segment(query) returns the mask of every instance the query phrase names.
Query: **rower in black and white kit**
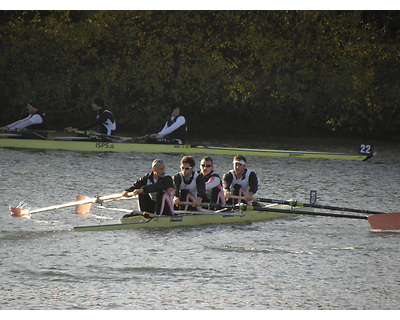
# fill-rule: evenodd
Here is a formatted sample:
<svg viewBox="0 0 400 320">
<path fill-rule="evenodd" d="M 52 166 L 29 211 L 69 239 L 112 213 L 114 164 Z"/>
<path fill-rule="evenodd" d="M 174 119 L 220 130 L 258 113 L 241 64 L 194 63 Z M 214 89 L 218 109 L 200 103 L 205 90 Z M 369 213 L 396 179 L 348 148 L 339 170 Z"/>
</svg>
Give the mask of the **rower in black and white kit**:
<svg viewBox="0 0 400 320">
<path fill-rule="evenodd" d="M 218 203 L 225 204 L 225 199 L 222 185 L 222 181 L 218 174 L 214 170 L 214 164 L 213 159 L 209 156 L 205 156 L 201 161 L 200 168 L 202 169 L 198 172 L 204 177 L 206 193 L 206 197 L 203 201 L 214 203 Z"/>
<path fill-rule="evenodd" d="M 253 204 L 252 203 L 253 195 L 257 192 L 258 188 L 258 179 L 256 173 L 246 168 L 247 164 L 247 161 L 245 157 L 241 155 L 236 155 L 233 160 L 233 169 L 223 175 L 223 184 L 225 196 L 229 203 L 232 203 L 231 195 L 239 196 L 244 197 L 244 201 L 249 205 Z M 241 200 L 237 201 L 240 202 Z"/>
<path fill-rule="evenodd" d="M 181 201 L 188 202 L 193 202 L 192 206 L 185 205 L 184 210 L 193 210 L 202 211 L 201 207 L 200 207 L 202 200 L 206 198 L 204 176 L 194 171 L 195 162 L 192 156 L 184 156 L 181 160 L 181 171 L 177 173 L 173 176 L 173 180 L 175 188 L 175 192 L 174 201 L 175 206 L 180 206 Z"/>
<path fill-rule="evenodd" d="M 98 133 L 105 134 L 109 136 L 113 134 L 116 129 L 116 122 L 113 115 L 111 111 L 105 109 L 105 104 L 103 98 L 98 97 L 93 100 L 91 105 L 93 112 L 94 110 L 97 114 L 96 118 L 78 126 L 77 128 L 69 127 L 64 129 L 65 131 L 70 132 L 74 132 L 82 130 L 87 130 L 99 125 Z"/>
<path fill-rule="evenodd" d="M 128 194 L 132 192 L 134 196 L 138 196 L 139 200 L 139 209 L 143 212 L 154 213 L 158 215 L 173 215 L 174 213 L 173 197 L 174 193 L 174 189 L 172 177 L 166 174 L 166 167 L 163 160 L 159 159 L 155 159 L 152 163 L 152 172 L 140 178 L 129 188 L 122 193 L 122 196 L 126 197 L 130 196 Z M 127 217 L 135 215 L 134 213 L 123 216 Z"/>
<path fill-rule="evenodd" d="M 171 106 L 170 111 L 171 113 L 165 124 L 163 128 L 160 132 L 151 134 L 146 136 L 146 140 L 151 143 L 177 144 L 181 145 L 186 143 L 186 121 L 184 116 L 180 115 L 180 108 L 176 106 Z"/>
</svg>

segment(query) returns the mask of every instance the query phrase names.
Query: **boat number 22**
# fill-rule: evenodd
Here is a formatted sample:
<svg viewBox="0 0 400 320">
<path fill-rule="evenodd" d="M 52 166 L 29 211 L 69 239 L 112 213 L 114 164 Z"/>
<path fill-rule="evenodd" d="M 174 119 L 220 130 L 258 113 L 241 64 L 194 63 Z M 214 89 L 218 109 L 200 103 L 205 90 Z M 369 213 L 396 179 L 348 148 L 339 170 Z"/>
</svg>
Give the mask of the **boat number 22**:
<svg viewBox="0 0 400 320">
<path fill-rule="evenodd" d="M 359 152 L 362 154 L 371 154 L 372 150 L 372 149 L 371 145 L 366 144 L 362 144 L 361 143 Z"/>
</svg>

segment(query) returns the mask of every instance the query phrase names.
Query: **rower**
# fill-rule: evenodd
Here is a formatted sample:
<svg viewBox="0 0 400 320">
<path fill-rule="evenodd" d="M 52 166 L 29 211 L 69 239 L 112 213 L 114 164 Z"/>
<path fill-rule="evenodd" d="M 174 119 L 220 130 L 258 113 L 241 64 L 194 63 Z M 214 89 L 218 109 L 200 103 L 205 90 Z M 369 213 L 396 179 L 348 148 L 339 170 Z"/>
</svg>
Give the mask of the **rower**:
<svg viewBox="0 0 400 320">
<path fill-rule="evenodd" d="M 180 107 L 174 105 L 169 108 L 171 113 L 169 118 L 166 122 L 163 129 L 159 133 L 155 133 L 145 136 L 145 139 L 150 143 L 173 144 L 177 144 L 181 145 L 185 144 L 186 136 L 186 121 L 184 116 L 180 115 Z"/>
<path fill-rule="evenodd" d="M 139 200 L 139 209 L 143 212 L 154 213 L 160 215 L 174 215 L 173 200 L 174 189 L 172 177 L 166 174 L 166 167 L 163 160 L 159 159 L 155 159 L 152 163 L 152 172 L 140 178 L 129 188 L 122 192 L 122 196 L 127 197 L 138 196 Z M 124 217 L 128 217 L 136 215 L 133 211 L 132 213 L 124 216 Z"/>
<path fill-rule="evenodd" d="M 221 179 L 218 174 L 213 171 L 214 169 L 213 159 L 209 156 L 205 156 L 201 161 L 201 165 L 200 166 L 202 170 L 198 171 L 204 178 L 205 183 L 206 195 L 205 199 L 202 201 L 208 202 L 225 204 L 225 199 L 223 191 L 222 183 Z"/>
<path fill-rule="evenodd" d="M 223 179 L 223 184 L 225 196 L 226 199 L 229 200 L 228 203 L 232 203 L 231 195 L 239 196 L 243 197 L 245 202 L 249 205 L 251 205 L 253 196 L 258 190 L 258 179 L 256 173 L 247 169 L 247 161 L 245 157 L 241 155 L 236 155 L 233 160 L 233 169 L 224 174 Z"/>
<path fill-rule="evenodd" d="M 188 202 L 193 202 L 192 206 L 185 205 L 184 210 L 194 210 L 201 211 L 201 203 L 205 196 L 206 198 L 204 176 L 194 171 L 195 162 L 192 156 L 184 156 L 181 160 L 181 171 L 177 173 L 173 176 L 173 180 L 175 187 L 175 191 L 174 202 L 175 206 L 180 206 L 181 201 Z"/>
<path fill-rule="evenodd" d="M 28 102 L 26 107 L 29 113 L 29 115 L 25 118 L 8 125 L 0 127 L 0 131 L 16 131 L 22 129 L 26 129 L 31 132 L 23 132 L 21 137 L 31 139 L 47 139 L 47 133 L 42 131 L 47 129 L 46 115 L 40 111 L 40 106 L 37 101 L 32 99 Z M 35 130 L 39 130 L 36 133 Z"/>
<path fill-rule="evenodd" d="M 96 118 L 78 126 L 77 128 L 72 127 L 68 127 L 63 130 L 69 132 L 73 132 L 91 129 L 96 126 L 100 126 L 98 130 L 101 134 L 109 136 L 113 134 L 116 129 L 116 122 L 113 115 L 111 111 L 105 109 L 105 104 L 103 98 L 99 97 L 93 99 L 91 106 L 92 110 L 96 112 L 97 114 Z M 111 139 L 107 138 L 102 139 L 98 137 L 94 139 L 108 141 Z"/>
</svg>

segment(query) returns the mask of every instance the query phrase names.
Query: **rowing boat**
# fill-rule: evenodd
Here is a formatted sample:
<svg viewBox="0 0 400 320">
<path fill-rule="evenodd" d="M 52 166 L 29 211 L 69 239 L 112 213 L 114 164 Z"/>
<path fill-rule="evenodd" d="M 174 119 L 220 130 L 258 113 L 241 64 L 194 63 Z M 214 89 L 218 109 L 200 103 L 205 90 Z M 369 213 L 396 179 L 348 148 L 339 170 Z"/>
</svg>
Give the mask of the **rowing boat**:
<svg viewBox="0 0 400 320">
<path fill-rule="evenodd" d="M 128 142 L 105 142 L 87 141 L 87 138 L 70 140 L 57 138 L 45 140 L 31 139 L 19 139 L 10 138 L 0 138 L 0 147 L 5 148 L 39 149 L 56 150 L 62 150 L 82 152 L 126 152 L 149 153 L 173 153 L 194 154 L 199 153 L 217 155 L 234 155 L 241 154 L 245 156 L 285 157 L 311 159 L 309 158 L 320 159 L 357 160 L 362 161 L 370 158 L 374 155 L 366 145 L 361 145 L 358 153 L 353 154 L 326 152 L 298 151 L 242 148 L 218 147 L 183 145 L 159 144 L 138 143 Z"/>
<path fill-rule="evenodd" d="M 194 211 L 178 211 L 172 216 L 146 215 L 146 214 L 120 219 L 116 222 L 107 224 L 102 224 L 74 227 L 73 231 L 98 231 L 115 230 L 128 229 L 151 228 L 161 228 L 184 227 L 204 225 L 217 224 L 242 223 L 249 223 L 286 217 L 291 215 L 283 211 L 287 210 L 291 210 L 293 215 L 296 209 L 293 209 L 289 206 L 276 204 L 276 205 L 271 206 L 278 211 L 257 211 L 248 210 L 244 211 L 240 210 L 236 210 L 223 212 L 207 211 L 207 210 L 198 212 Z"/>
<path fill-rule="evenodd" d="M 290 215 L 305 215 L 367 220 L 371 226 L 371 230 L 376 231 L 382 231 L 399 232 L 400 228 L 400 212 L 394 212 L 388 213 L 332 206 L 304 204 L 296 201 L 277 200 L 261 198 L 256 198 L 262 202 L 276 202 L 265 207 L 255 206 L 206 203 L 202 203 L 202 206 L 208 208 L 219 208 L 222 210 L 216 211 L 175 211 L 173 216 L 164 216 L 156 215 L 144 212 L 136 212 L 131 216 L 119 219 L 118 221 L 110 224 L 101 224 L 77 227 L 74 228 L 75 231 L 93 231 L 148 228 L 163 228 L 204 225 L 209 224 L 236 223 L 247 223 L 280 218 Z M 30 218 L 32 214 L 75 206 L 75 213 L 80 214 L 88 214 L 92 203 L 102 204 L 105 202 L 121 200 L 121 194 L 112 194 L 93 198 L 77 195 L 76 201 L 37 209 L 33 210 L 25 209 L 19 205 L 16 207 L 9 207 L 12 217 Z M 317 212 L 313 210 L 313 207 L 324 209 L 362 213 L 367 213 L 371 216 L 338 213 L 326 212 Z M 131 212 L 130 210 L 118 208 L 107 208 L 101 205 L 99 208 Z M 193 205 L 193 203 L 182 203 L 182 205 Z M 301 207 L 307 207 L 302 210 L 298 210 Z M 295 207 L 298 203 L 300 207 Z"/>
</svg>

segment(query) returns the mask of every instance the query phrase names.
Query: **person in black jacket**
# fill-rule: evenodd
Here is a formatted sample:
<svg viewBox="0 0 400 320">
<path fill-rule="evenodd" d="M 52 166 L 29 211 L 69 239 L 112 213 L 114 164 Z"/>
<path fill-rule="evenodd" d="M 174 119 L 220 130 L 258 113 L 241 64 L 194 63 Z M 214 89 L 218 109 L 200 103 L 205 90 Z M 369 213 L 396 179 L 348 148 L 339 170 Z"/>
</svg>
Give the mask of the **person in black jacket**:
<svg viewBox="0 0 400 320">
<path fill-rule="evenodd" d="M 69 132 L 73 132 L 90 129 L 96 126 L 99 126 L 98 132 L 109 136 L 113 134 L 116 129 L 116 122 L 113 115 L 111 111 L 105 109 L 105 104 L 103 98 L 98 97 L 93 100 L 91 105 L 93 112 L 94 110 L 97 114 L 96 118 L 80 125 L 76 128 L 70 127 L 65 128 L 64 131 Z"/>
<path fill-rule="evenodd" d="M 129 188 L 122 192 L 122 196 L 129 197 L 128 193 L 133 193 L 129 196 L 138 196 L 139 202 L 139 209 L 143 212 L 154 213 L 160 215 L 174 215 L 173 201 L 174 187 L 172 177 L 165 173 L 166 167 L 163 160 L 159 159 L 155 159 L 152 164 L 152 172 L 140 178 Z M 124 217 L 135 215 L 133 214 L 124 215 Z"/>
</svg>

